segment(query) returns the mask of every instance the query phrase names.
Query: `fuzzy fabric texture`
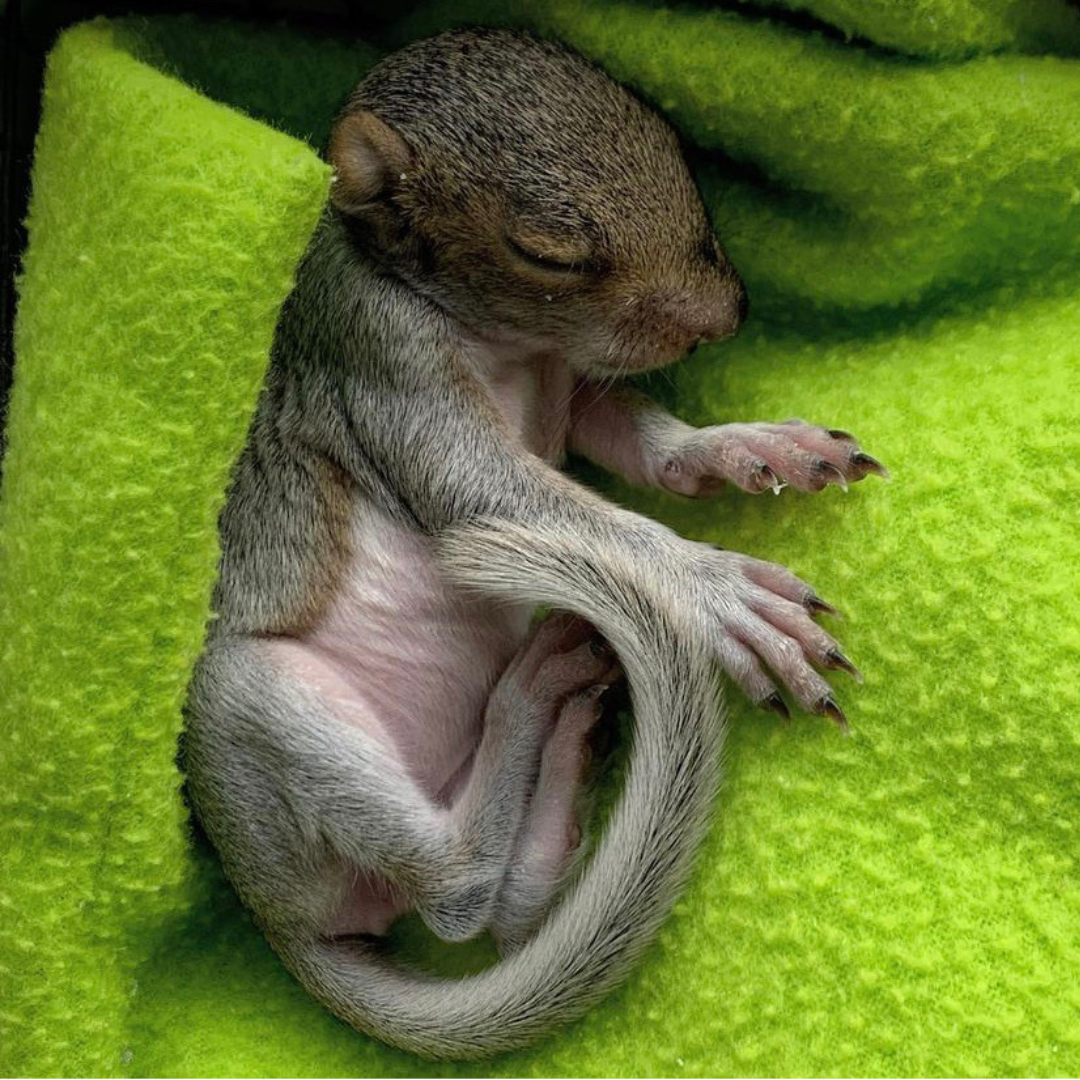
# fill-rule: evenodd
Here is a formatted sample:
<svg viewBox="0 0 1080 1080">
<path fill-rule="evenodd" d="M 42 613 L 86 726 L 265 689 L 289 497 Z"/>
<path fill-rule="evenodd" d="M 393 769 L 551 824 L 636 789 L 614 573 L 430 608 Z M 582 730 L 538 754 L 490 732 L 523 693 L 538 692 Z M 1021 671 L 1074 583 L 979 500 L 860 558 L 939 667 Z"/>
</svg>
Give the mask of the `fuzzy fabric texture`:
<svg viewBox="0 0 1080 1080">
<path fill-rule="evenodd" d="M 1076 812 L 1080 783 L 1080 71 L 1080 16 L 1055 0 L 921 0 L 887 5 L 858 0 L 792 0 L 794 14 L 559 0 L 482 5 L 424 10 L 397 31 L 397 41 L 455 22 L 511 21 L 568 39 L 646 96 L 681 129 L 721 237 L 749 285 L 752 315 L 742 335 L 650 380 L 652 389 L 693 421 L 800 417 L 853 430 L 895 476 L 821 494 L 738 495 L 695 504 L 629 489 L 588 470 L 610 493 L 690 535 L 790 565 L 847 615 L 831 625 L 867 681 L 834 680 L 853 734 L 804 716 L 785 724 L 732 699 L 726 785 L 692 885 L 630 981 L 578 1023 L 529 1050 L 485 1064 L 432 1066 L 359 1037 L 314 1005 L 278 964 L 185 824 L 173 759 L 183 687 L 200 642 L 215 562 L 214 516 L 258 386 L 275 313 L 325 191 L 327 174 L 311 150 L 190 90 L 134 55 L 298 136 L 321 139 L 329 111 L 372 55 L 333 43 L 170 21 L 80 26 L 53 52 L 36 163 L 0 524 L 0 988 L 0 1067 L 7 1073 L 195 1076 L 1075 1074 L 1080 1071 L 1080 893 Z M 466 947 L 443 962 L 468 964 L 477 954 Z"/>
</svg>

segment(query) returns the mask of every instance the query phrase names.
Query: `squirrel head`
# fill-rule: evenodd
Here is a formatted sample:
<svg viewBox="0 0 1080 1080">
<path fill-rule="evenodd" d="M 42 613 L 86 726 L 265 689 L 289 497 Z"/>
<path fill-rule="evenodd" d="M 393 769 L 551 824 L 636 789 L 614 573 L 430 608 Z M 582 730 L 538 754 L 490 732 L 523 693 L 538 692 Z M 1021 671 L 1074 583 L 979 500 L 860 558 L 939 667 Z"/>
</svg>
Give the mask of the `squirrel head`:
<svg viewBox="0 0 1080 1080">
<path fill-rule="evenodd" d="M 455 30 L 411 45 L 382 61 L 357 88 L 333 130 L 328 154 L 337 174 L 331 199 L 365 254 L 427 296 L 472 333 L 562 355 L 574 370 L 596 377 L 640 371 L 670 363 L 701 341 L 731 336 L 745 316 L 747 294 L 716 239 L 674 133 L 660 117 L 589 61 L 561 44 L 508 30 Z"/>
</svg>

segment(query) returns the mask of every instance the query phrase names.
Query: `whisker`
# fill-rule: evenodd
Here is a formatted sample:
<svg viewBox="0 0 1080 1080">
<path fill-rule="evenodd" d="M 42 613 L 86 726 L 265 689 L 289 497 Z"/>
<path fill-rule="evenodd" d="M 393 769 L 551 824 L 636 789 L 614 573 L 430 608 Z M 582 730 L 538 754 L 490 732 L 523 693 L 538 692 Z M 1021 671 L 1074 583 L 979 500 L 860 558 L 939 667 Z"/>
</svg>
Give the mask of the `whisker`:
<svg viewBox="0 0 1080 1080">
<path fill-rule="evenodd" d="M 558 407 L 557 411 L 561 413 L 565 413 L 569 411 L 571 405 L 575 398 L 587 384 L 588 380 L 584 378 L 577 379 L 573 388 L 565 400 Z"/>
<path fill-rule="evenodd" d="M 586 408 L 582 411 L 581 416 L 585 415 L 599 404 L 603 397 L 613 388 L 618 377 L 618 374 L 611 374 L 600 381 L 597 387 L 597 391 L 593 399 Z"/>
</svg>

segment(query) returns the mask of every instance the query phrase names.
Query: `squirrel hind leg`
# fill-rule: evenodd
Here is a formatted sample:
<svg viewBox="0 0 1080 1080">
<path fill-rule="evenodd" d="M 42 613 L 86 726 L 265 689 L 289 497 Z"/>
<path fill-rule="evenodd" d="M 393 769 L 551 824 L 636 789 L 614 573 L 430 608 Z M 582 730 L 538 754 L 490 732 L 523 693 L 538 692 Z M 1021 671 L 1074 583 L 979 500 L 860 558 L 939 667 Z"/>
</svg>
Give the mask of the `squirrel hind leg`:
<svg viewBox="0 0 1080 1080">
<path fill-rule="evenodd" d="M 589 773 L 593 755 L 589 738 L 604 714 L 608 691 L 622 676 L 621 667 L 602 643 L 594 637 L 592 655 L 598 660 L 594 683 L 576 690 L 560 702 L 555 720 L 543 747 L 536 784 L 494 915 L 492 932 L 501 952 L 507 954 L 521 948 L 533 935 L 569 880 L 583 853 L 582 841 Z"/>
<path fill-rule="evenodd" d="M 537 851 L 548 818 L 558 818 L 557 803 L 565 793 L 570 804 L 577 789 L 579 747 L 593 722 L 599 692 L 618 676 L 619 669 L 610 650 L 587 622 L 563 612 L 542 619 L 512 659 L 490 695 L 484 718 L 484 732 L 470 772 L 450 810 L 451 829 L 461 840 L 460 850 L 469 854 L 458 875 L 432 883 L 432 895 L 421 905 L 421 916 L 438 937 L 452 941 L 463 941 L 494 925 L 507 882 L 517 882 L 520 890 L 531 878 L 542 879 L 541 897 L 546 900 L 557 874 L 540 872 L 543 858 Z M 570 819 L 563 821 L 552 862 L 562 865 Z"/>
</svg>

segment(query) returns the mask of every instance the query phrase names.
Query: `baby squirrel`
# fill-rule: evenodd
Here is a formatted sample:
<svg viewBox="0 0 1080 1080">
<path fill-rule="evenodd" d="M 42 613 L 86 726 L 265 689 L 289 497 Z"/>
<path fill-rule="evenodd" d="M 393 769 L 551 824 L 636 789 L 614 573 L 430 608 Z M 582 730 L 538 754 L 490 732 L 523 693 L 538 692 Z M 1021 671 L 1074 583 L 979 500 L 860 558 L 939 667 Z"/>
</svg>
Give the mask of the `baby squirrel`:
<svg viewBox="0 0 1080 1080">
<path fill-rule="evenodd" d="M 812 617 L 830 608 L 785 569 L 688 540 L 585 489 L 556 468 L 568 448 L 634 481 L 689 495 L 708 495 L 726 480 L 754 493 L 786 484 L 810 491 L 882 470 L 849 435 L 797 422 L 692 428 L 613 380 L 674 361 L 698 343 L 734 335 L 746 313 L 745 289 L 715 238 L 672 129 L 598 68 L 564 46 L 516 32 L 468 29 L 417 42 L 381 62 L 355 90 L 331 134 L 332 200 L 281 315 L 265 387 L 221 517 L 222 559 L 213 622 L 190 688 L 184 758 L 192 804 L 237 890 L 292 973 L 339 1018 L 392 1044 L 432 1057 L 476 1057 L 519 1046 L 582 1011 L 619 981 L 656 932 L 689 871 L 717 784 L 722 724 L 715 661 L 753 701 L 787 714 L 773 676 L 804 709 L 845 722 L 819 667 L 855 670 Z M 629 684 L 636 726 L 625 788 L 591 859 L 566 887 L 579 835 L 575 812 L 586 735 L 621 665 Z M 458 942 L 490 929 L 504 954 L 500 963 L 464 980 L 437 980 L 396 966 L 376 940 L 399 914 L 413 909 L 439 938 Z M 560 611 L 529 629 L 538 604 Z"/>
</svg>

